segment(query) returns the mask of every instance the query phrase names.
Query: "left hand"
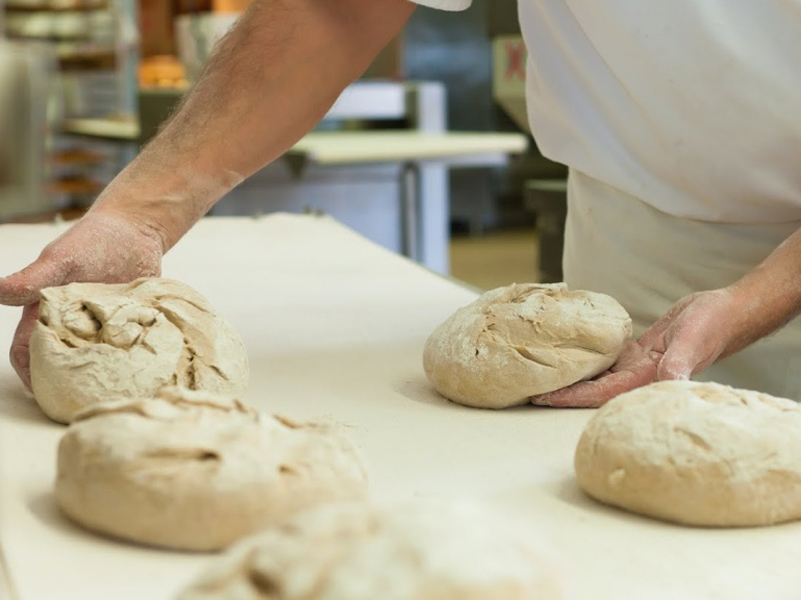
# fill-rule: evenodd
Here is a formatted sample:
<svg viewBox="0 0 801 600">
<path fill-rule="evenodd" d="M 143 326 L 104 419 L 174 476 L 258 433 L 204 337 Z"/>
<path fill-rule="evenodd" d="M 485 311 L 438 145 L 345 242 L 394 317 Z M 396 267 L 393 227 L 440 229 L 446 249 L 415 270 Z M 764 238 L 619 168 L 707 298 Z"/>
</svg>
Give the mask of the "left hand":
<svg viewBox="0 0 801 600">
<path fill-rule="evenodd" d="M 753 327 L 751 305 L 742 301 L 734 289 L 726 288 L 692 294 L 677 302 L 668 312 L 635 341 L 630 342 L 612 367 L 592 380 L 580 382 L 562 389 L 532 398 L 532 404 L 559 407 L 598 407 L 619 394 L 655 381 L 686 379 L 704 370 L 718 360 L 736 352 L 764 335 L 758 327 Z"/>
</svg>

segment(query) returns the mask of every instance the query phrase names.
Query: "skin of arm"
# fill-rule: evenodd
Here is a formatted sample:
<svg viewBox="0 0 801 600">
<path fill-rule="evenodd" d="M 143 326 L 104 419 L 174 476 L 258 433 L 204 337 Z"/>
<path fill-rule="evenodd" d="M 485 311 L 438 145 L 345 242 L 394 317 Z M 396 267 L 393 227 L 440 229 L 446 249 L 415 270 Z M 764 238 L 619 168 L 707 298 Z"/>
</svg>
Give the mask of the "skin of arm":
<svg viewBox="0 0 801 600">
<path fill-rule="evenodd" d="M 217 47 L 197 83 L 175 115 L 140 155 L 109 185 L 92 210 L 126 215 L 157 235 L 165 252 L 230 189 L 286 151 L 321 119 L 345 87 L 358 78 L 384 46 L 401 30 L 416 6 L 405 0 L 257 0 Z"/>
<path fill-rule="evenodd" d="M 162 257 L 228 190 L 287 150 L 322 118 L 342 91 L 366 69 L 378 53 L 402 28 L 417 6 L 406 0 L 257 0 L 218 45 L 193 90 L 154 140 L 113 180 L 82 219 L 43 250 L 37 260 L 19 272 L 0 279 L 0 304 L 25 306 L 10 351 L 10 361 L 24 383 L 30 387 L 29 339 L 36 322 L 40 289 L 76 282 L 118 283 L 160 274 Z"/>
</svg>

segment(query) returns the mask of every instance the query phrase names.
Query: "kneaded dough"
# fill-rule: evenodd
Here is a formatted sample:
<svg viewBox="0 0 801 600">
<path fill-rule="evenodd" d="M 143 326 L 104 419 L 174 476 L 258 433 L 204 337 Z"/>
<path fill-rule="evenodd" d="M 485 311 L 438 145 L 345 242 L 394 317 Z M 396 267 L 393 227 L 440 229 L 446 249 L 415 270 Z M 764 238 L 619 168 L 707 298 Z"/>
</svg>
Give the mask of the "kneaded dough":
<svg viewBox="0 0 801 600">
<path fill-rule="evenodd" d="M 631 334 L 631 320 L 623 307 L 610 296 L 586 291 L 569 291 L 565 284 L 514 284 L 487 292 L 472 303 L 458 310 L 432 333 L 425 346 L 423 360 L 426 375 L 440 394 L 455 402 L 480 408 L 503 408 L 528 402 L 530 397 L 553 391 L 599 374 L 614 364 Z"/>
<path fill-rule="evenodd" d="M 179 600 L 389 600 L 558 600 L 566 597 L 560 574 L 548 552 L 534 543 L 536 536 L 518 523 L 509 523 L 487 509 L 466 504 L 426 503 L 382 508 L 341 504 L 303 513 L 287 524 L 244 541 L 211 566 L 179 596 Z"/>
<path fill-rule="evenodd" d="M 575 456 L 575 469 L 579 484 L 586 493 L 600 501 L 638 513 L 684 524 L 702 526 L 751 526 L 766 525 L 801 518 L 801 407 L 793 401 L 713 383 L 672 381 L 652 384 L 618 396 L 601 408 L 589 422 L 580 439 Z"/>
<path fill-rule="evenodd" d="M 164 385 L 177 385 L 224 395 L 243 396 L 247 389 L 249 376 L 247 355 L 241 337 L 229 323 L 215 313 L 204 297 L 184 283 L 162 278 L 143 278 L 128 284 L 77 283 L 42 290 L 38 320 L 30 340 L 31 378 L 34 397 L 47 416 L 58 422 L 69 423 L 78 411 L 95 403 L 126 398 L 150 398 Z"/>
<path fill-rule="evenodd" d="M 80 412 L 59 443 L 55 492 L 58 505 L 70 519 L 94 531 L 137 542 L 171 548 L 193 550 L 217 550 L 264 527 L 281 522 L 297 511 L 330 501 L 363 499 L 367 490 L 367 474 L 358 450 L 347 438 L 331 426 L 295 423 L 286 419 L 261 414 L 232 399 L 167 387 L 155 399 L 102 403 Z"/>
</svg>

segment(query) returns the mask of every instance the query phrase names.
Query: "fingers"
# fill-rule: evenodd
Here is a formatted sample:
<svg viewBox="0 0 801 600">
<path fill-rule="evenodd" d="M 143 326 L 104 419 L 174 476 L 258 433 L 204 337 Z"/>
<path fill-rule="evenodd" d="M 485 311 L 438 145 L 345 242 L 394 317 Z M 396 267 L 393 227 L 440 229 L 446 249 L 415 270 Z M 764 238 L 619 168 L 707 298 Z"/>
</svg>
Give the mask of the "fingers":
<svg viewBox="0 0 801 600">
<path fill-rule="evenodd" d="M 612 372 L 607 372 L 595 380 L 579 382 L 565 388 L 530 398 L 532 404 L 540 406 L 560 407 L 561 408 L 572 407 L 576 408 L 600 406 L 604 401 L 605 378 L 614 376 Z"/>
<path fill-rule="evenodd" d="M 657 371 L 657 381 L 674 380 L 687 380 L 692 376 L 695 366 L 692 361 L 683 356 L 669 350 L 659 365 Z"/>
<path fill-rule="evenodd" d="M 4 278 L 0 278 L 0 304 L 20 306 L 37 302 L 39 298 L 39 291 L 44 288 L 61 285 L 64 280 L 64 267 L 59 262 L 40 258 L 23 270 Z"/>
<path fill-rule="evenodd" d="M 554 392 L 532 398 L 531 402 L 536 405 L 564 408 L 584 408 L 599 407 L 618 395 L 654 381 L 659 357 L 658 353 L 649 353 L 623 371 L 608 371 L 597 378 L 593 380 L 581 382 Z"/>
<path fill-rule="evenodd" d="M 31 385 L 30 370 L 30 363 L 29 342 L 31 334 L 38 318 L 38 303 L 25 306 L 23 310 L 22 317 L 15 333 L 10 352 L 10 360 L 13 367 L 24 384 L 30 389 Z"/>
<path fill-rule="evenodd" d="M 664 337 L 666 348 L 657 370 L 657 380 L 688 380 L 696 373 L 711 365 L 720 355 L 726 344 L 720 342 L 721 332 L 725 331 L 727 323 L 723 322 L 717 322 L 704 313 L 697 314 L 697 311 L 679 319 L 666 332 Z"/>
</svg>

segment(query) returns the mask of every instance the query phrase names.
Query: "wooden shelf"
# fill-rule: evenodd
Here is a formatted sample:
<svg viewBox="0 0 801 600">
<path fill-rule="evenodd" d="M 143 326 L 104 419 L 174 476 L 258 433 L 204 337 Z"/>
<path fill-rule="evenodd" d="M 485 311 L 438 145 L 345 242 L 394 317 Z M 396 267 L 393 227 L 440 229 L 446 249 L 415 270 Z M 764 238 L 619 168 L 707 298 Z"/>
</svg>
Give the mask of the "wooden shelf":
<svg viewBox="0 0 801 600">
<path fill-rule="evenodd" d="M 77 148 L 54 153 L 48 159 L 51 165 L 58 167 L 85 166 L 92 166 L 102 164 L 107 158 L 103 153 Z"/>
<path fill-rule="evenodd" d="M 103 186 L 99 182 L 89 179 L 81 177 L 82 178 L 73 178 L 57 180 L 50 183 L 49 188 L 51 193 L 74 195 L 84 195 L 97 194 L 102 190 Z"/>
<path fill-rule="evenodd" d="M 59 56 L 59 65 L 62 71 L 99 70 L 113 70 L 116 66 L 116 55 L 114 51 L 110 50 L 102 50 L 104 51 L 91 52 L 83 51 Z"/>
<path fill-rule="evenodd" d="M 7 223 L 22 224 L 51 223 L 58 218 L 65 221 L 72 221 L 80 218 L 86 213 L 87 209 L 78 207 L 71 207 L 60 210 L 49 211 L 35 215 L 13 218 L 3 222 Z M 1 592 L 3 587 L 0 587 Z"/>
</svg>

